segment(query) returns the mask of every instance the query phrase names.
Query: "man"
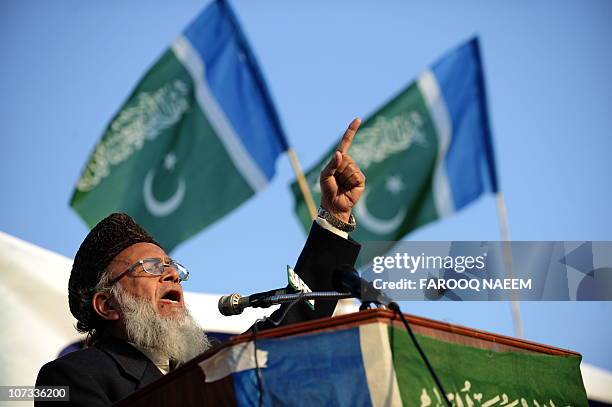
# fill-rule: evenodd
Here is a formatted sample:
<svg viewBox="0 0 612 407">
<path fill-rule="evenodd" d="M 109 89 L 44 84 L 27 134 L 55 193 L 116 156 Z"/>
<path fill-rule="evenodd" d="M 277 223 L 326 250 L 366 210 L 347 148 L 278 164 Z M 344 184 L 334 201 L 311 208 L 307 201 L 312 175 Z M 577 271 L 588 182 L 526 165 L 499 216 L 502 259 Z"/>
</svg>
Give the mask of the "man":
<svg viewBox="0 0 612 407">
<path fill-rule="evenodd" d="M 169 258 L 161 246 L 126 214 L 113 214 L 103 220 L 90 231 L 76 254 L 69 282 L 69 303 L 71 312 L 77 320 L 77 330 L 87 334 L 88 347 L 66 355 L 43 366 L 37 378 L 36 386 L 69 386 L 70 405 L 107 406 L 160 378 L 175 366 L 179 365 L 205 351 L 209 346 L 208 340 L 186 309 L 180 283 L 188 278 L 188 271 L 180 264 Z M 321 209 L 294 270 L 314 292 L 332 290 L 331 273 L 339 266 L 348 264 L 353 265 L 359 252 L 359 245 L 348 238 L 348 232 L 355 227 L 351 211 L 365 189 L 365 177 L 347 152 L 360 124 L 360 119 L 351 122 L 330 162 L 320 174 L 321 192 Z M 286 324 L 329 316 L 333 313 L 336 302 L 316 302 L 313 311 L 302 302 L 290 309 L 281 323 Z M 284 314 L 285 306 L 272 315 L 272 319 L 278 319 Z M 261 329 L 270 327 L 264 324 Z"/>
</svg>

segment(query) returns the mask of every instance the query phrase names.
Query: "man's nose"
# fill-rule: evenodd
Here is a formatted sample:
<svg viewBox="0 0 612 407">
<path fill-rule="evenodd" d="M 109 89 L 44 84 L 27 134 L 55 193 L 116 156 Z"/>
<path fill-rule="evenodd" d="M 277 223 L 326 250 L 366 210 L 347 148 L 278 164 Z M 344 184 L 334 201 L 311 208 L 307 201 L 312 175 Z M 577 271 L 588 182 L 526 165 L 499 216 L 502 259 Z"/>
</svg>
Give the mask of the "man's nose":
<svg viewBox="0 0 612 407">
<path fill-rule="evenodd" d="M 165 282 L 170 282 L 179 283 L 180 281 L 179 274 L 175 267 L 170 265 L 164 265 L 164 273 L 162 277 L 162 281 Z"/>
</svg>

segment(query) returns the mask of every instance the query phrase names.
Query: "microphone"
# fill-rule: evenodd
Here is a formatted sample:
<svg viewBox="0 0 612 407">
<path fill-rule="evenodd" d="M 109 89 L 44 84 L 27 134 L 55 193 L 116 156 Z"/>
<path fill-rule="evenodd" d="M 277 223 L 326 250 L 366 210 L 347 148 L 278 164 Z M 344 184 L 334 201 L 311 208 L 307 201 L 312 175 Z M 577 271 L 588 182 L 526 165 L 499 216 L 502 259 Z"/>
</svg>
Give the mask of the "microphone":
<svg viewBox="0 0 612 407">
<path fill-rule="evenodd" d="M 353 266 L 346 264 L 344 264 L 335 269 L 332 278 L 332 286 L 334 290 L 341 292 L 349 292 L 355 297 L 363 301 L 377 303 L 388 306 L 393 300 L 386 295 L 385 293 L 374 287 L 372 283 L 361 278 Z"/>
<path fill-rule="evenodd" d="M 326 291 L 316 292 L 308 291 L 310 292 L 288 292 L 288 288 L 284 288 L 255 294 L 244 297 L 237 293 L 220 297 L 218 305 L 219 311 L 223 316 L 229 316 L 241 314 L 244 309 L 250 307 L 266 308 L 272 305 L 291 303 L 299 301 L 308 301 L 313 300 L 317 301 L 326 300 L 335 300 L 349 298 L 353 295 L 347 292 Z"/>
<path fill-rule="evenodd" d="M 220 313 L 225 316 L 229 316 L 241 314 L 245 308 L 254 307 L 266 308 L 273 304 L 269 301 L 265 300 L 273 296 L 285 294 L 287 291 L 285 287 L 280 289 L 272 290 L 254 294 L 244 297 L 237 293 L 222 296 L 219 300 L 218 307 Z"/>
</svg>

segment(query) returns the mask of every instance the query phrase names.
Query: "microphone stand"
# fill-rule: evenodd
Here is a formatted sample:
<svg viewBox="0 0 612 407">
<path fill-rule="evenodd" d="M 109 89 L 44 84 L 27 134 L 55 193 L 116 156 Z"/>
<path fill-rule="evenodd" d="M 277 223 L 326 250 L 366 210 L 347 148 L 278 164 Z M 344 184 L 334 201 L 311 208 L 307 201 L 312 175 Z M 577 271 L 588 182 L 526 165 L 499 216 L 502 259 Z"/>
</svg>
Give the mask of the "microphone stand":
<svg viewBox="0 0 612 407">
<path fill-rule="evenodd" d="M 351 293 L 342 293 L 334 291 L 321 291 L 319 292 L 302 292 L 287 294 L 278 294 L 265 297 L 255 300 L 250 306 L 255 307 L 266 308 L 272 305 L 295 302 L 297 300 L 336 300 L 354 297 Z"/>
</svg>

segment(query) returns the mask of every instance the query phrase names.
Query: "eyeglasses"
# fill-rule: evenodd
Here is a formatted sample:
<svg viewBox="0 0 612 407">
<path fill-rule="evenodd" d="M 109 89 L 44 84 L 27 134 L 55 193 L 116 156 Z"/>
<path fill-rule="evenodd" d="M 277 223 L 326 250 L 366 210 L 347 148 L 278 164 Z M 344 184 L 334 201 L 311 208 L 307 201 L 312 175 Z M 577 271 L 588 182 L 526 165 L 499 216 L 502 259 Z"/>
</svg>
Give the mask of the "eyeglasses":
<svg viewBox="0 0 612 407">
<path fill-rule="evenodd" d="M 189 276 L 189 272 L 186 267 L 171 259 L 169 259 L 168 263 L 164 263 L 162 259 L 158 258 L 147 258 L 138 261 L 110 281 L 110 284 L 114 284 L 130 272 L 141 266 L 144 271 L 149 274 L 155 276 L 159 276 L 164 274 L 165 268 L 173 268 L 177 271 L 179 279 L 182 282 L 188 280 Z"/>
</svg>

